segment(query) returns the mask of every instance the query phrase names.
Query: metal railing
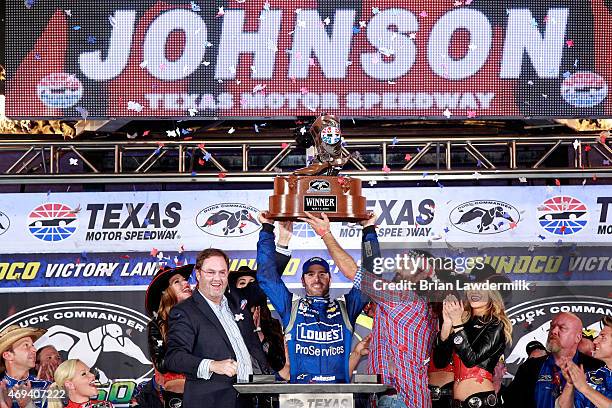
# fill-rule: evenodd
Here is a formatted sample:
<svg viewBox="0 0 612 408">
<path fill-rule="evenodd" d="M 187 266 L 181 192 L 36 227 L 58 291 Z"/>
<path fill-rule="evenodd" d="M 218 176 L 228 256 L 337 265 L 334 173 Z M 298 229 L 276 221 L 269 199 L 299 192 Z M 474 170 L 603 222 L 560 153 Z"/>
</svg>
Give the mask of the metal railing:
<svg viewBox="0 0 612 408">
<path fill-rule="evenodd" d="M 0 184 L 83 183 L 130 183 L 215 181 L 232 182 L 269 182 L 275 176 L 305 165 L 306 155 L 291 138 L 205 139 L 152 141 L 142 140 L 107 141 L 86 141 L 0 140 Z M 343 147 L 352 157 L 344 169 L 343 174 L 358 176 L 367 181 L 502 179 L 530 179 L 612 177 L 612 149 L 608 140 L 596 133 L 548 136 L 491 136 L 387 137 L 351 137 Z M 548 163 L 554 155 L 567 158 L 565 167 Z"/>
</svg>

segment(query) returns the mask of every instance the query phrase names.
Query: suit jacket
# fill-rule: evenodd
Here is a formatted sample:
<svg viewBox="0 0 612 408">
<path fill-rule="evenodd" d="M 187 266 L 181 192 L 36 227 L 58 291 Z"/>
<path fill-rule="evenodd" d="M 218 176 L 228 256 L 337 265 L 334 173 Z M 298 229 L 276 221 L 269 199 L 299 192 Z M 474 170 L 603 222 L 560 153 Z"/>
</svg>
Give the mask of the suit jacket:
<svg viewBox="0 0 612 408">
<path fill-rule="evenodd" d="M 213 373 L 209 380 L 197 378 L 197 370 L 203 358 L 215 360 L 236 359 L 229 338 L 214 312 L 197 289 L 192 297 L 174 306 L 170 313 L 168 340 L 168 348 L 165 360 L 166 368 L 170 371 L 186 374 L 186 380 L 183 401 L 183 408 L 214 408 L 223 407 L 234 408 L 242 405 L 233 386 L 236 381 L 236 376 L 230 377 Z M 233 314 L 243 314 L 244 319 L 237 322 L 252 358 L 254 367 L 257 363 L 265 373 L 270 371 L 254 327 L 253 321 L 247 306 L 248 301 L 242 291 L 233 289 L 225 294 Z"/>
</svg>

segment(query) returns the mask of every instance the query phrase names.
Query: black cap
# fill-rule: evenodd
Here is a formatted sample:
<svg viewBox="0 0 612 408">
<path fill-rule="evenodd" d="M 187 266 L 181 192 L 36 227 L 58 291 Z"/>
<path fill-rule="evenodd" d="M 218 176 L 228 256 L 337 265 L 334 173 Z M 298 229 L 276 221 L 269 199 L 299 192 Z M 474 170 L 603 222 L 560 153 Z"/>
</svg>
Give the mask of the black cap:
<svg viewBox="0 0 612 408">
<path fill-rule="evenodd" d="M 530 342 L 529 342 L 526 347 L 526 352 L 528 356 L 535 350 L 540 350 L 547 351 L 545 346 L 540 342 L 535 340 Z"/>
</svg>

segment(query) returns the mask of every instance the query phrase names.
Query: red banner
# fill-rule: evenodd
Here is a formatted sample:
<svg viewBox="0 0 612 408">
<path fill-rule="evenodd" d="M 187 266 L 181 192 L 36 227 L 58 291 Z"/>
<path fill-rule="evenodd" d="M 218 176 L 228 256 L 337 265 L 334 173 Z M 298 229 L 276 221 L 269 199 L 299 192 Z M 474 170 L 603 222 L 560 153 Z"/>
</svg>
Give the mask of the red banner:
<svg viewBox="0 0 612 408">
<path fill-rule="evenodd" d="M 8 70 L 7 115 L 13 117 L 293 117 L 328 112 L 351 117 L 599 117 L 612 116 L 612 103 L 608 93 L 612 72 L 608 58 L 612 53 L 612 2 L 604 0 L 494 2 L 462 0 L 438 2 L 416 1 L 303 1 L 219 2 L 214 7 L 206 1 L 178 2 L 88 2 L 9 0 L 7 7 L 7 44 L 20 44 L 6 48 Z"/>
</svg>

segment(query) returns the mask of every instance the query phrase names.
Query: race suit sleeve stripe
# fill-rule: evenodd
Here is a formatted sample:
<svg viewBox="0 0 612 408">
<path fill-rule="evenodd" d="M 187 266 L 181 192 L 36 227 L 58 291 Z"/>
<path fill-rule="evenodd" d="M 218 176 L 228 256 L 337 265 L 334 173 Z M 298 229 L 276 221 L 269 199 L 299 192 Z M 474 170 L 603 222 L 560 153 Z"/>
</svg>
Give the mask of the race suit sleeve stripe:
<svg viewBox="0 0 612 408">
<path fill-rule="evenodd" d="M 287 288 L 285 284 L 277 272 L 273 226 L 269 224 L 263 224 L 262 229 L 259 234 L 259 239 L 257 245 L 257 279 L 261 288 L 262 288 L 281 317 L 283 322 L 283 326 L 287 325 L 290 317 L 292 294 Z"/>
</svg>

